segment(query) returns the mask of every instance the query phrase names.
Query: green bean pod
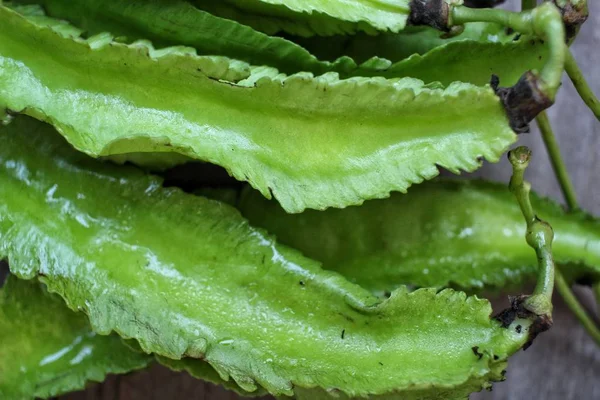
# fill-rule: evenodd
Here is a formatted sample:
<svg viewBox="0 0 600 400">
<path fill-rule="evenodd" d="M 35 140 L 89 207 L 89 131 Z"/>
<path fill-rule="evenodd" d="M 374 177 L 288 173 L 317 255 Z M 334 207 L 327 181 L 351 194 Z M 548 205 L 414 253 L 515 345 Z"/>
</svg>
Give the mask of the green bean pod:
<svg viewBox="0 0 600 400">
<path fill-rule="evenodd" d="M 186 2 L 174 0 L 149 0 L 133 3 L 126 0 L 82 0 L 75 3 L 67 0 L 19 0 L 18 3 L 31 3 L 43 6 L 48 16 L 67 20 L 84 30 L 88 36 L 109 32 L 121 40 L 133 41 L 147 38 L 159 47 L 183 45 L 195 48 L 199 54 L 231 57 L 256 65 L 267 65 L 286 73 L 309 72 L 318 75 L 328 72 L 337 72 L 343 79 L 354 76 L 395 78 L 410 77 L 422 80 L 426 83 L 439 82 L 446 86 L 458 81 L 484 86 L 489 82 L 492 74 L 499 77 L 503 85 L 511 86 L 517 83 L 523 73 L 528 70 L 539 70 L 546 63 L 548 50 L 540 39 L 516 33 L 508 33 L 504 26 L 491 23 L 468 23 L 462 33 L 447 37 L 441 32 L 429 27 L 410 27 L 399 34 L 337 36 L 326 40 L 319 38 L 297 40 L 298 44 L 277 36 L 270 36 L 232 20 L 219 17 L 197 8 Z M 33 8 L 29 13 L 37 12 Z"/>
<path fill-rule="evenodd" d="M 19 280 L 10 275 L 0 291 L 0 396 L 3 400 L 14 400 L 38 398 L 49 398 L 72 391 L 84 389 L 88 381 L 100 382 L 109 374 L 125 373 L 147 366 L 152 358 L 146 355 L 129 351 L 117 335 L 103 336 L 97 335 L 91 330 L 86 317 L 69 310 L 58 296 L 51 295 L 38 283 Z"/>
<path fill-rule="evenodd" d="M 349 34 L 362 31 L 374 34 L 380 31 L 398 32 L 404 29 L 408 22 L 411 11 L 411 0 L 377 0 L 373 1 L 365 0 L 255 0 L 228 0 L 217 4 L 209 0 L 194 0 L 195 5 L 212 13 L 234 19 L 240 19 L 243 23 L 272 34 L 282 30 L 294 34 L 305 36 L 310 36 L 314 35 L 327 36 L 335 34 Z"/>
<path fill-rule="evenodd" d="M 471 171 L 480 166 L 480 156 L 495 162 L 516 138 L 501 102 L 491 88 L 456 82 L 444 88 L 414 79 L 353 78 L 340 81 L 334 73 L 315 77 L 304 72 L 287 77 L 268 67 L 256 67 L 221 57 L 196 56 L 192 49 L 179 47 L 156 50 L 147 42 L 136 42 L 130 45 L 113 42 L 111 36 L 101 34 L 83 40 L 70 25 L 40 16 L 23 16 L 6 7 L 0 7 L 3 28 L 0 32 L 0 108 L 11 114 L 20 112 L 51 123 L 79 150 L 96 157 L 136 152 L 176 153 L 223 166 L 237 179 L 248 181 L 267 197 L 275 196 L 288 212 L 299 212 L 307 208 L 321 209 L 362 203 L 365 199 L 387 197 L 391 191 L 406 191 L 410 185 L 437 176 L 439 166 L 454 172 Z"/>
<path fill-rule="evenodd" d="M 242 389 L 252 392 L 261 387 L 276 395 L 293 395 L 297 390 L 319 388 L 354 396 L 404 394 L 408 396 L 456 389 L 465 394 L 501 378 L 507 357 L 528 341 L 529 320 L 518 320 L 507 328 L 491 318 L 489 302 L 451 290 L 423 289 L 411 292 L 402 287 L 383 300 L 289 248 L 277 244 L 267 233 L 253 227 L 231 206 L 161 186 L 161 181 L 134 168 L 103 164 L 73 150 L 48 126 L 21 116 L 0 130 L 0 258 L 7 258 L 12 272 L 20 278 L 39 278 L 53 292 L 63 296 L 70 308 L 87 313 L 94 331 L 102 335 L 113 332 L 138 341 L 143 351 L 174 359 L 203 358 L 226 380 L 233 379 Z"/>
<path fill-rule="evenodd" d="M 341 210 L 309 211 L 296 215 L 286 214 L 278 204 L 266 200 L 255 191 L 245 190 L 237 201 L 237 207 L 252 224 L 264 228 L 275 235 L 280 242 L 300 250 L 307 256 L 323 262 L 324 268 L 335 270 L 354 282 L 379 294 L 389 291 L 398 285 L 409 284 L 418 287 L 440 287 L 457 286 L 464 289 L 474 289 L 486 287 L 500 288 L 530 280 L 537 272 L 537 263 L 525 241 L 525 230 L 520 209 L 505 185 L 481 181 L 453 180 L 444 179 L 419 185 L 412 189 L 409 195 L 392 195 L 389 199 L 370 201 L 359 207 L 351 207 Z M 532 194 L 532 204 L 539 217 L 551 223 L 555 233 L 553 252 L 555 261 L 571 279 L 600 280 L 600 222 L 583 212 L 567 213 L 556 203 Z"/>
</svg>

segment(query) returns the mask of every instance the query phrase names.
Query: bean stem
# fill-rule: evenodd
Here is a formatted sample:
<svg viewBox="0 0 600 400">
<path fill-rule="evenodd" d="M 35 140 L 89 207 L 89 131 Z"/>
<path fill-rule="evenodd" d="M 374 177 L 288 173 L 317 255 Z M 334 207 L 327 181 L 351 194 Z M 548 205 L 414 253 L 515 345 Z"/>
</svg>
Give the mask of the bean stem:
<svg viewBox="0 0 600 400">
<path fill-rule="evenodd" d="M 542 112 L 536 119 L 551 160 L 552 165 L 566 200 L 569 209 L 572 210 L 579 208 L 575 192 L 563 161 L 554 135 L 546 113 Z M 567 305 L 577 318 L 592 338 L 600 345 L 600 330 L 582 306 L 576 297 L 560 272 L 556 270 L 555 282 L 557 290 Z M 600 282 L 595 285 L 595 295 L 597 302 L 600 300 Z"/>
<path fill-rule="evenodd" d="M 569 209 L 574 210 L 578 208 L 578 204 L 575 190 L 570 178 L 560 151 L 560 149 L 553 131 L 548 117 L 546 112 L 541 112 L 536 119 L 539 128 L 546 148 L 549 154 L 551 163 L 556 176 Z"/>
<path fill-rule="evenodd" d="M 566 54 L 565 65 L 565 69 L 575 88 L 584 102 L 600 121 L 600 102 L 591 89 L 571 52 L 567 50 Z"/>
<path fill-rule="evenodd" d="M 548 117 L 546 112 L 541 112 L 536 119 L 554 171 L 569 209 L 574 210 L 579 208 L 574 188 L 570 179 Z M 560 271 L 556 270 L 555 283 L 558 291 L 568 306 L 593 339 L 600 345 L 600 331 L 576 297 L 562 275 Z M 581 97 L 596 116 L 600 120 L 600 103 L 589 87 L 571 52 L 567 48 L 565 62 L 565 69 Z M 527 10 L 536 7 L 536 1 L 522 0 L 522 9 Z M 600 310 L 600 282 L 593 286 L 596 301 Z M 587 5 L 582 0 L 583 5 Z"/>
<path fill-rule="evenodd" d="M 538 315 L 545 315 L 550 316 L 552 312 L 552 296 L 554 284 L 555 270 L 552 252 L 553 231 L 550 225 L 536 216 L 533 210 L 530 200 L 530 193 L 531 187 L 530 183 L 524 180 L 524 173 L 529 163 L 531 156 L 531 151 L 526 147 L 519 147 L 509 152 L 509 159 L 513 168 L 513 174 L 510 180 L 509 188 L 516 198 L 519 204 L 527 225 L 526 241 L 536 251 L 539 267 L 538 281 L 533 293 L 524 303 L 527 309 Z"/>
<path fill-rule="evenodd" d="M 555 282 L 557 290 L 561 295 L 565 302 L 589 334 L 598 345 L 600 345 L 600 330 L 598 327 L 590 317 L 587 312 L 573 293 L 570 287 L 560 272 L 557 269 L 555 278 Z"/>
<path fill-rule="evenodd" d="M 539 89 L 553 102 L 561 82 L 562 74 L 565 67 L 566 50 L 565 37 L 565 30 L 560 12 L 554 4 L 547 2 L 534 9 L 518 13 L 499 9 L 475 9 L 462 6 L 452 6 L 450 14 L 449 25 L 460 25 L 470 22 L 488 22 L 497 23 L 511 28 L 521 33 L 534 35 L 543 38 L 549 49 L 549 55 L 548 60 L 539 74 Z"/>
</svg>

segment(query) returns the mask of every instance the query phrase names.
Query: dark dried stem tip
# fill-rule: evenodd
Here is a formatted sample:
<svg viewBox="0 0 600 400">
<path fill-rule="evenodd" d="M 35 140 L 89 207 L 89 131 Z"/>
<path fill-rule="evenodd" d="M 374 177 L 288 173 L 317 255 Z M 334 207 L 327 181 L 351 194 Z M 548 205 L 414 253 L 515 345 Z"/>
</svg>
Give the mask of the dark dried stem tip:
<svg viewBox="0 0 600 400">
<path fill-rule="evenodd" d="M 408 22 L 411 25 L 423 25 L 430 26 L 438 30 L 447 32 L 450 28 L 449 23 L 449 5 L 443 0 L 411 0 L 409 7 L 410 7 L 410 12 Z"/>
<path fill-rule="evenodd" d="M 491 81 L 491 85 L 494 90 L 501 100 L 508 116 L 511 128 L 517 133 L 524 133 L 529 132 L 529 123 L 539 114 L 546 109 L 551 106 L 553 102 L 542 89 L 539 84 L 539 77 L 530 71 L 527 71 L 514 86 L 506 88 L 498 86 L 500 82 L 498 77 L 493 75 Z"/>
<path fill-rule="evenodd" d="M 501 24 L 523 34 L 532 35 L 542 39 L 544 44 L 548 49 L 548 56 L 546 62 L 539 72 L 528 71 L 512 88 L 498 88 L 498 78 L 493 78 L 492 83 L 506 108 L 510 123 L 514 130 L 519 133 L 528 131 L 528 124 L 537 114 L 550 106 L 553 102 L 560 86 L 565 63 L 566 51 L 564 26 L 560 13 L 556 6 L 548 1 L 534 9 L 517 13 L 499 9 L 476 9 L 455 5 L 450 5 L 450 25 L 454 26 L 472 22 L 489 22 Z"/>
<path fill-rule="evenodd" d="M 572 0 L 567 1 L 555 0 L 555 3 L 559 9 L 565 26 L 566 38 L 567 43 L 571 43 L 575 38 L 581 27 L 588 17 L 589 13 L 586 1 L 576 1 L 574 5 Z"/>
<path fill-rule="evenodd" d="M 523 319 L 530 320 L 531 324 L 528 329 L 528 333 L 527 340 L 523 346 L 523 350 L 527 350 L 531 345 L 536 337 L 540 334 L 550 329 L 554 323 L 550 314 L 545 314 L 539 315 L 531 311 L 527 308 L 526 303 L 530 296 L 526 295 L 520 295 L 518 296 L 509 296 L 509 299 L 511 306 L 494 317 L 501 322 L 503 328 L 507 328 L 517 319 Z"/>
</svg>

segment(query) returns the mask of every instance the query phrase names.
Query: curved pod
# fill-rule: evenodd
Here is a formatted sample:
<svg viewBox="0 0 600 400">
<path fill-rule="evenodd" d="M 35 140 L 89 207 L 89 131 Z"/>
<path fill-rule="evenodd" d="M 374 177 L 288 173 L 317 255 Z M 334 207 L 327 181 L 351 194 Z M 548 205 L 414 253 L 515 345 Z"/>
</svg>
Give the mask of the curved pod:
<svg viewBox="0 0 600 400">
<path fill-rule="evenodd" d="M 72 28 L 56 23 L 52 29 L 37 24 L 2 6 L 0 13 L 4 27 L 0 34 L 0 106 L 50 122 L 78 149 L 94 156 L 141 152 L 174 152 L 223 166 L 237 179 L 246 180 L 268 197 L 274 195 L 288 212 L 299 212 L 307 208 L 321 209 L 362 203 L 365 199 L 387 197 L 391 191 L 406 191 L 410 185 L 437 176 L 439 165 L 454 172 L 475 170 L 480 164 L 479 156 L 495 162 L 516 138 L 500 101 L 491 88 L 456 82 L 442 90 L 413 79 L 353 78 L 340 81 L 334 73 L 316 77 L 303 73 L 287 77 L 270 68 L 257 67 L 216 57 L 197 57 L 189 49 L 175 48 L 155 50 L 145 41 L 127 45 L 112 42 L 110 35 L 98 35 L 86 40 L 73 37 Z"/>
<path fill-rule="evenodd" d="M 99 336 L 92 331 L 85 315 L 75 313 L 67 308 L 60 297 L 48 294 L 40 283 L 21 281 L 10 275 L 0 292 L 0 398 L 7 400 L 42 398 L 48 398 L 72 391 L 83 389 L 88 381 L 102 382 L 108 373 L 125 373 L 147 366 L 152 358 L 146 355 L 133 352 L 128 349 L 117 335 Z"/>
<path fill-rule="evenodd" d="M 469 386 L 478 388 L 490 381 L 501 379 L 507 357 L 528 341 L 527 329 L 502 328 L 498 321 L 490 320 L 491 307 L 487 301 L 450 290 L 421 289 L 412 293 L 401 287 L 384 302 L 338 275 L 321 269 L 319 264 L 278 243 L 262 231 L 251 227 L 232 206 L 159 186 L 162 182 L 135 169 L 103 164 L 73 150 L 48 127 L 29 119 L 19 118 L 0 130 L 3 145 L 0 149 L 0 257 L 8 258 L 11 271 L 23 279 L 39 276 L 51 291 L 61 294 L 71 308 L 86 312 L 96 333 L 107 334 L 114 330 L 124 337 L 136 339 L 145 351 L 175 359 L 183 357 L 204 358 L 225 379 L 232 378 L 245 391 L 256 391 L 258 384 L 274 394 L 293 395 L 293 387 L 335 389 L 352 396 Z"/>
<path fill-rule="evenodd" d="M 402 284 L 408 284 L 420 287 L 445 287 L 453 285 L 464 288 L 499 287 L 533 278 L 538 268 L 530 248 L 525 241 L 525 226 L 519 206 L 505 185 L 481 181 L 453 180 L 442 179 L 417 186 L 407 196 L 393 195 L 388 199 L 367 202 L 360 207 L 350 207 L 343 210 L 309 211 L 296 215 L 289 215 L 275 203 L 266 200 L 254 191 L 246 190 L 236 204 L 241 212 L 253 224 L 266 229 L 277 237 L 280 242 L 300 250 L 306 255 L 322 262 L 325 268 L 337 271 L 351 280 L 377 293 L 382 293 Z M 556 263 L 565 267 L 564 272 L 574 279 L 585 278 L 600 279 L 600 223 L 588 215 L 581 213 L 567 213 L 557 204 L 532 194 L 532 204 L 540 218 L 550 222 L 554 230 L 553 255 Z"/>
<path fill-rule="evenodd" d="M 295 34 L 307 36 L 315 34 L 326 36 L 341 33 L 354 33 L 359 30 L 374 34 L 380 31 L 400 32 L 406 26 L 410 12 L 410 0 L 229 0 L 225 1 L 231 8 L 212 5 L 210 1 L 204 0 L 194 0 L 199 7 L 206 7 L 213 12 L 221 12 L 226 14 L 239 13 L 248 22 L 258 27 L 273 31 L 282 30 Z M 246 15 L 251 14 L 258 16 L 257 21 Z"/>
<path fill-rule="evenodd" d="M 428 83 L 439 82 L 446 86 L 458 81 L 483 86 L 490 82 L 491 74 L 498 76 L 504 86 L 514 86 L 525 71 L 541 69 L 547 60 L 547 48 L 541 40 L 514 33 L 508 34 L 504 26 L 491 23 L 468 23 L 461 34 L 447 38 L 441 32 L 429 27 L 414 27 L 399 34 L 382 34 L 375 36 L 362 34 L 324 39 L 318 38 L 299 40 L 299 45 L 280 37 L 267 35 L 235 21 L 215 16 L 184 1 L 160 0 L 133 2 L 126 0 L 84 0 L 74 3 L 68 0 L 19 0 L 19 3 L 32 3 L 42 5 L 49 16 L 68 20 L 84 30 L 88 36 L 110 31 L 122 40 L 150 39 L 158 47 L 178 45 L 192 46 L 201 54 L 231 57 L 257 65 L 267 65 L 285 73 L 310 72 L 316 75 L 337 71 L 343 79 L 352 76 L 396 78 L 412 77 Z M 19 12 L 39 13 L 38 9 L 26 10 L 21 8 Z"/>
</svg>

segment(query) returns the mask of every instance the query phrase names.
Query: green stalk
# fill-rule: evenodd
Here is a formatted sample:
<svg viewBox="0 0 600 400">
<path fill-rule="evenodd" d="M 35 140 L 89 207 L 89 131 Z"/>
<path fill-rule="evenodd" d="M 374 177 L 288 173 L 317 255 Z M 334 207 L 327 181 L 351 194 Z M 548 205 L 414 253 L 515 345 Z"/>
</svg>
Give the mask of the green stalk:
<svg viewBox="0 0 600 400">
<path fill-rule="evenodd" d="M 518 32 L 542 37 L 549 48 L 549 59 L 537 76 L 540 80 L 537 84 L 539 90 L 553 102 L 561 82 L 562 74 L 564 70 L 566 54 L 565 31 L 561 15 L 557 7 L 551 3 L 545 3 L 534 9 L 518 13 L 497 9 L 474 9 L 462 6 L 451 7 L 449 25 L 460 25 L 470 22 L 487 22 L 498 23 L 511 28 Z"/>
<path fill-rule="evenodd" d="M 546 112 L 541 112 L 536 119 L 537 123 L 550 158 L 551 163 L 556 176 L 569 209 L 573 210 L 578 209 L 578 204 L 575 190 L 570 178 L 563 159 L 555 136 Z"/>
<path fill-rule="evenodd" d="M 567 50 L 566 54 L 565 65 L 565 69 L 569 77 L 580 96 L 584 102 L 600 121 L 600 102 L 591 89 L 571 52 Z"/>
<path fill-rule="evenodd" d="M 563 161 L 554 135 L 552 131 L 550 123 L 545 112 L 542 112 L 537 118 L 538 125 L 542 134 L 543 139 L 549 154 L 552 165 L 566 200 L 569 209 L 572 210 L 579 208 L 575 192 Z M 556 270 L 555 282 L 557 290 L 571 310 L 592 338 L 600 345 L 600 331 L 572 291 L 560 272 Z M 595 285 L 595 294 L 597 302 L 600 300 L 600 283 Z"/>
<path fill-rule="evenodd" d="M 570 179 L 548 117 L 546 113 L 542 112 L 536 118 L 545 145 L 554 171 L 569 209 L 574 210 L 579 208 L 574 188 Z M 600 331 L 576 297 L 560 272 L 556 270 L 555 282 L 557 290 L 567 305 L 587 331 L 590 336 L 600 345 Z M 600 120 L 600 103 L 587 84 L 571 52 L 567 48 L 565 62 L 565 69 L 581 97 L 596 116 Z M 537 1 L 522 0 L 522 10 L 528 10 L 535 7 Z M 596 301 L 600 304 L 600 283 L 594 286 Z"/>
<path fill-rule="evenodd" d="M 526 239 L 529 246 L 535 250 L 539 266 L 539 274 L 537 283 L 533 293 L 523 301 L 524 308 L 540 317 L 544 317 L 550 324 L 552 311 L 552 298 L 555 270 L 552 252 L 553 231 L 550 225 L 536 216 L 531 205 L 529 193 L 531 188 L 530 183 L 524 180 L 524 173 L 530 161 L 531 151 L 526 147 L 519 147 L 509 152 L 509 159 L 513 167 L 513 174 L 510 181 L 509 188 L 516 198 L 519 204 L 527 225 Z M 547 324 L 544 329 L 549 329 Z"/>
<path fill-rule="evenodd" d="M 587 312 L 578 300 L 565 280 L 561 273 L 557 269 L 556 273 L 555 282 L 557 290 L 561 295 L 566 303 L 589 334 L 598 345 L 600 345 L 600 330 L 595 323 L 590 317 Z M 596 285 L 596 295 L 598 295 L 598 289 L 600 286 Z"/>
</svg>

